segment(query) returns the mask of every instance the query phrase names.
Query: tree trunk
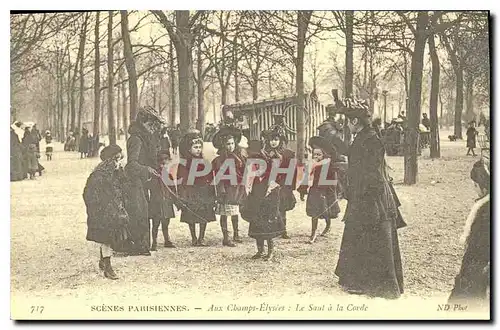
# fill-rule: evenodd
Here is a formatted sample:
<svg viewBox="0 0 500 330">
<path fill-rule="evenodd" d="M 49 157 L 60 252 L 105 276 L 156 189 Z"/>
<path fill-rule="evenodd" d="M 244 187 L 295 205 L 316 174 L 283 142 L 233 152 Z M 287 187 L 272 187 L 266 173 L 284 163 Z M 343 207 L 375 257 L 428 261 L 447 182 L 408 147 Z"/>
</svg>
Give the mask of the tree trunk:
<svg viewBox="0 0 500 330">
<path fill-rule="evenodd" d="M 235 37 L 233 48 L 233 54 L 234 72 L 235 92 L 235 102 L 238 103 L 240 99 L 239 94 L 239 84 L 238 65 L 238 56 L 236 42 L 237 44 L 237 37 Z"/>
<path fill-rule="evenodd" d="M 252 80 L 253 80 L 252 85 L 252 98 L 253 100 L 257 100 L 258 98 L 258 77 L 254 76 Z"/>
<path fill-rule="evenodd" d="M 273 97 L 273 93 L 272 78 L 272 73 L 270 68 L 268 71 L 269 80 L 268 78 L 269 97 L 271 98 Z M 258 95 L 258 91 L 257 93 L 256 91 L 254 95 Z M 258 98 L 254 98 L 255 101 Z M 256 90 L 257 92 L 257 89 Z"/>
<path fill-rule="evenodd" d="M 108 11 L 108 45 L 107 43 L 108 49 L 108 64 L 107 62 L 108 68 L 108 126 L 109 144 L 116 144 L 116 126 L 114 114 L 114 77 L 113 54 L 113 11 Z"/>
<path fill-rule="evenodd" d="M 439 98 L 440 108 L 439 128 L 442 129 L 443 127 L 443 120 L 444 122 L 443 113 L 443 107 L 444 107 L 442 99 L 441 90 L 439 90 L 439 95 L 438 93 Z"/>
<path fill-rule="evenodd" d="M 118 86 L 116 89 L 116 98 L 117 102 L 116 109 L 116 130 L 117 138 L 119 141 L 121 137 L 120 134 L 120 130 L 123 126 L 122 125 L 122 118 L 121 113 L 122 115 L 121 98 L 121 86 Z"/>
<path fill-rule="evenodd" d="M 405 134 L 405 145 L 404 160 L 405 164 L 404 179 L 405 184 L 411 185 L 417 183 L 418 169 L 418 160 L 417 156 L 418 152 L 419 135 L 418 131 L 420 120 L 420 114 L 422 82 L 422 74 L 424 62 L 424 53 L 427 37 L 426 30 L 428 22 L 428 12 L 423 11 L 418 13 L 416 28 L 415 42 L 411 65 L 410 95 L 407 122 L 407 128 Z"/>
<path fill-rule="evenodd" d="M 125 142 L 128 138 L 129 118 L 129 111 L 127 111 L 127 101 L 126 88 L 124 82 L 121 86 L 121 88 L 122 104 L 121 102 L 122 108 L 123 128 L 125 135 Z M 119 73 L 120 77 L 120 80 L 123 81 L 123 76 L 124 76 L 123 72 L 123 68 L 121 68 Z"/>
<path fill-rule="evenodd" d="M 305 149 L 305 123 L 304 108 L 305 104 L 304 85 L 304 59 L 306 36 L 307 31 L 312 12 L 313 11 L 297 11 L 298 28 L 296 72 L 296 91 L 297 97 L 296 130 L 297 142 L 296 157 L 299 164 L 303 164 Z"/>
<path fill-rule="evenodd" d="M 70 130 L 71 108 L 72 97 L 71 70 L 72 69 L 70 53 L 69 48 L 69 39 L 68 41 L 67 47 L 68 69 L 68 73 L 67 77 L 66 86 L 67 112 L 66 119 L 65 132 L 69 132 Z"/>
<path fill-rule="evenodd" d="M 456 72 L 456 97 L 455 101 L 454 122 L 454 135 L 461 139 L 462 139 L 462 118 L 464 98 L 464 83 L 463 70 L 461 66 Z"/>
<path fill-rule="evenodd" d="M 80 134 L 81 132 L 81 124 L 82 126 L 81 120 L 84 108 L 84 66 L 85 40 L 86 42 L 87 29 L 89 14 L 86 13 L 83 28 L 80 37 L 80 42 L 81 52 L 79 51 L 80 56 L 79 61 L 80 61 L 79 68 L 79 81 L 80 85 L 79 90 L 79 104 L 77 124 Z"/>
<path fill-rule="evenodd" d="M 174 47 L 172 42 L 170 40 L 169 54 L 169 58 L 170 80 L 170 99 L 171 103 L 170 116 L 170 122 L 172 127 L 176 127 L 176 103 L 175 82 L 175 78 L 174 57 Z"/>
<path fill-rule="evenodd" d="M 100 23 L 99 21 L 100 13 L 96 11 L 96 21 L 94 33 L 95 40 L 94 43 L 95 52 L 94 67 L 94 114 L 93 133 L 93 137 L 99 136 L 100 130 L 100 94 L 100 62 L 99 27 Z M 94 154 L 91 156 L 93 157 L 97 156 L 97 150 L 94 150 Z"/>
<path fill-rule="evenodd" d="M 353 38 L 353 29 L 354 11 L 346 11 L 346 44 L 345 73 L 345 85 L 344 87 L 345 93 L 344 97 L 352 97 L 353 91 L 353 78 L 354 73 L 353 68 L 353 49 L 354 45 Z M 344 126 L 344 140 L 348 145 L 351 138 L 351 133 L 348 126 L 347 127 L 347 121 Z"/>
<path fill-rule="evenodd" d="M 429 36 L 428 41 L 432 66 L 431 90 L 430 97 L 430 105 L 429 109 L 430 123 L 431 124 L 430 131 L 430 158 L 440 158 L 440 144 L 439 137 L 438 112 L 439 83 L 440 75 L 440 69 L 439 58 L 437 54 L 435 44 L 434 36 L 433 34 Z"/>
<path fill-rule="evenodd" d="M 137 76 L 134 57 L 130 37 L 128 19 L 128 14 L 126 10 L 120 11 L 121 15 L 121 28 L 125 61 L 128 75 L 130 106 L 130 117 L 129 117 L 131 121 L 135 120 L 137 114 L 138 98 Z"/>
<path fill-rule="evenodd" d="M 466 94 L 465 92 L 466 100 L 466 121 L 469 122 L 473 120 L 474 119 L 473 98 L 474 80 L 474 76 L 472 72 L 467 72 L 466 77 Z"/>
<path fill-rule="evenodd" d="M 201 42 L 198 42 L 197 61 L 197 75 L 198 79 L 197 84 L 197 99 L 198 107 L 197 105 L 198 112 L 199 128 L 201 132 L 202 136 L 204 136 L 205 119 L 204 100 L 204 85 L 203 66 L 201 54 Z"/>
<path fill-rule="evenodd" d="M 227 104 L 227 86 L 225 85 L 221 85 L 221 104 L 223 105 Z"/>
<path fill-rule="evenodd" d="M 193 119 L 191 115 L 191 102 L 192 80 L 192 70 L 193 68 L 191 50 L 192 52 L 192 43 L 190 35 L 189 20 L 189 11 L 183 10 L 178 10 L 176 13 L 176 22 L 178 34 L 182 42 L 177 42 L 174 44 L 177 52 L 178 72 L 179 87 L 180 119 L 181 131 L 186 132 L 193 123 Z"/>
</svg>

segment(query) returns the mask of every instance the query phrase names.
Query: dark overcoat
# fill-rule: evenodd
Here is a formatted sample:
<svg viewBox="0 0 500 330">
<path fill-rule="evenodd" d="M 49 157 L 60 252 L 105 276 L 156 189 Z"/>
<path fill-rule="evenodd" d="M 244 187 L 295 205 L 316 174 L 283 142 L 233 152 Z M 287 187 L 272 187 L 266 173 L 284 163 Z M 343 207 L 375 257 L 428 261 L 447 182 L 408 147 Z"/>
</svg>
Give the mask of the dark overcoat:
<svg viewBox="0 0 500 330">
<path fill-rule="evenodd" d="M 477 201 L 472 209 L 467 222 L 470 229 L 466 233 L 465 250 L 460 270 L 455 279 L 455 284 L 448 301 L 449 304 L 461 304 L 469 306 L 469 309 L 485 307 L 489 307 L 489 299 L 487 292 L 490 285 L 490 276 L 489 272 L 491 245 L 491 226 L 490 217 L 491 215 L 490 194 Z"/>
<path fill-rule="evenodd" d="M 212 161 L 212 169 L 214 177 L 218 176 L 216 184 L 216 189 L 217 201 L 222 205 L 240 205 L 246 197 L 245 185 L 244 178 L 246 162 L 246 159 L 238 149 L 233 153 L 229 153 L 223 152 Z M 230 179 L 224 178 L 220 179 L 221 173 L 219 173 L 225 162 L 234 162 L 234 168 L 230 167 L 225 167 L 224 174 L 236 174 L 236 179 L 232 183 Z M 237 173 L 232 173 L 233 169 Z"/>
<path fill-rule="evenodd" d="M 187 157 L 185 164 L 179 164 L 177 171 L 178 189 L 179 198 L 177 203 L 181 209 L 181 217 L 180 221 L 185 223 L 192 224 L 198 223 L 205 224 L 209 222 L 216 221 L 215 210 L 215 188 L 213 184 L 213 174 L 210 170 L 207 175 L 195 177 L 193 183 L 188 180 L 190 172 L 195 170 L 191 168 L 195 158 Z M 211 166 L 209 162 L 204 161 L 203 158 L 196 158 L 200 162 L 195 169 L 199 172 L 203 172 L 205 166 Z"/>
<path fill-rule="evenodd" d="M 285 226 L 283 216 L 280 205 L 282 199 L 281 194 L 282 187 L 275 188 L 270 194 L 266 196 L 267 191 L 270 183 L 270 177 L 272 165 L 272 159 L 267 153 L 262 153 L 253 154 L 250 158 L 265 160 L 267 165 L 265 173 L 260 176 L 256 177 L 252 180 L 250 192 L 244 203 L 240 207 L 240 212 L 243 219 L 249 222 L 249 229 L 248 236 L 257 239 L 270 239 L 281 236 L 285 231 Z"/>
<path fill-rule="evenodd" d="M 115 170 L 115 166 L 113 162 L 109 161 L 105 161 L 100 163 L 88 178 L 84 189 L 83 196 L 87 211 L 87 232 L 86 239 L 94 242 L 111 245 L 112 249 L 119 250 L 129 238 L 128 224 L 129 218 L 124 206 L 123 185 L 123 175 L 120 175 L 120 170 Z"/>
<path fill-rule="evenodd" d="M 125 167 L 126 174 L 129 179 L 129 186 L 128 186 L 125 206 L 130 217 L 130 227 L 133 240 L 136 246 L 143 250 L 149 250 L 150 244 L 148 206 L 148 193 L 147 182 L 153 178 L 149 171 L 148 167 L 155 168 L 157 146 L 153 144 L 151 134 L 145 130 L 142 126 L 134 122 L 129 128 L 130 137 L 127 141 L 127 164 Z"/>
<path fill-rule="evenodd" d="M 346 288 L 362 291 L 370 295 L 388 298 L 398 298 L 403 291 L 403 273 L 397 233 L 396 229 L 404 224 L 400 216 L 386 173 L 384 156 L 385 152 L 383 144 L 374 129 L 369 126 L 357 133 L 349 151 L 348 162 L 346 195 L 348 202 L 344 218 L 345 226 L 339 255 L 339 259 L 335 272 L 339 279 L 339 283 Z"/>
</svg>

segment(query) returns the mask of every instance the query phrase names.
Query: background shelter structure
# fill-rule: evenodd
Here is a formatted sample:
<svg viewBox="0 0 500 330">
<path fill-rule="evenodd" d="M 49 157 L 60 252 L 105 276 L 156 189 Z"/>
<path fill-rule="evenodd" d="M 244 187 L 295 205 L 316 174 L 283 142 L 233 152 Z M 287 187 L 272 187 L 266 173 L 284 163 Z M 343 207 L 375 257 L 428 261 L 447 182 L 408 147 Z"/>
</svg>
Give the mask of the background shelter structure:
<svg viewBox="0 0 500 330">
<path fill-rule="evenodd" d="M 284 115 L 284 121 L 286 134 L 289 142 L 288 147 L 295 151 L 297 139 L 296 123 L 297 105 L 297 95 L 278 98 L 259 100 L 251 102 L 226 105 L 225 110 L 231 110 L 236 117 L 244 116 L 249 125 L 250 136 L 249 143 L 251 149 L 256 142 L 260 143 L 260 135 L 262 131 L 268 129 L 274 124 L 273 119 L 273 115 Z M 310 137 L 316 135 L 316 128 L 329 116 L 325 106 L 320 103 L 317 99 L 306 96 L 305 105 L 305 129 L 306 143 Z"/>
</svg>

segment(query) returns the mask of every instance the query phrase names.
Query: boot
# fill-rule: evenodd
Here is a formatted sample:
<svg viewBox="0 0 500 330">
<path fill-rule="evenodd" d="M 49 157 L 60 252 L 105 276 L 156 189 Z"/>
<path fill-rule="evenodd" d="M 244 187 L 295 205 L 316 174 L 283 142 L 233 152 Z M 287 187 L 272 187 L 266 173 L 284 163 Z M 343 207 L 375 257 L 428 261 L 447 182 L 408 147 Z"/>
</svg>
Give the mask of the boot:
<svg viewBox="0 0 500 330">
<path fill-rule="evenodd" d="M 104 270 L 105 269 L 103 256 L 102 252 L 102 248 L 100 248 L 100 253 L 99 268 L 100 270 Z"/>
<path fill-rule="evenodd" d="M 196 236 L 196 233 L 195 224 L 189 224 L 189 227 L 192 240 L 192 246 L 197 246 L 198 244 L 198 240 Z"/>
<path fill-rule="evenodd" d="M 290 237 L 287 233 L 286 226 L 286 221 L 287 223 L 286 217 L 287 216 L 283 215 L 283 219 L 285 230 L 281 237 L 284 239 L 290 239 Z"/>
<path fill-rule="evenodd" d="M 331 220 L 330 219 L 326 219 L 326 226 L 322 233 L 321 232 L 321 236 L 326 236 L 330 230 L 331 222 Z"/>
<path fill-rule="evenodd" d="M 198 246 L 207 246 L 204 241 L 205 232 L 207 224 L 200 224 L 200 231 L 198 239 Z"/>
<path fill-rule="evenodd" d="M 169 235 L 169 231 L 168 226 L 169 228 L 170 219 L 166 219 L 162 220 L 162 231 L 164 239 L 164 247 L 170 248 L 174 248 L 176 247 L 171 241 Z"/>
<path fill-rule="evenodd" d="M 264 241 L 262 240 L 256 240 L 258 252 L 253 256 L 252 255 L 251 259 L 259 259 L 263 257 L 264 255 Z"/>
<path fill-rule="evenodd" d="M 112 268 L 110 260 L 110 257 L 105 257 L 107 258 L 103 258 L 104 266 L 104 275 L 106 278 L 114 280 L 118 279 L 118 277 Z"/>
<path fill-rule="evenodd" d="M 274 244 L 271 238 L 267 241 L 268 243 L 268 252 L 266 256 L 263 259 L 266 261 L 270 260 L 272 258 L 274 249 Z"/>
<path fill-rule="evenodd" d="M 238 224 L 238 216 L 232 216 L 231 218 L 233 229 L 233 241 L 237 243 L 241 243 L 243 242 L 239 235 Z"/>
<path fill-rule="evenodd" d="M 223 246 L 234 247 L 235 247 L 235 245 L 229 238 L 229 232 L 227 226 L 227 217 L 225 216 L 221 216 L 220 219 L 220 224 L 223 236 L 223 243 L 222 241 Z"/>
</svg>

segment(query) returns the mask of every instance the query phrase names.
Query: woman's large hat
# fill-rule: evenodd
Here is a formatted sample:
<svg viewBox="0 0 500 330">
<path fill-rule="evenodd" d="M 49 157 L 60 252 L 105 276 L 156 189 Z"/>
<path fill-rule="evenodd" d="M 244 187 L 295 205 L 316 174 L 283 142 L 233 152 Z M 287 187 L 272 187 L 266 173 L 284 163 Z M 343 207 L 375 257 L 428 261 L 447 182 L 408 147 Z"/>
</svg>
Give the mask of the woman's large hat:
<svg viewBox="0 0 500 330">
<path fill-rule="evenodd" d="M 371 114 L 369 111 L 369 107 L 368 103 L 364 100 L 358 100 L 350 98 L 345 98 L 337 102 L 339 109 L 338 113 L 344 114 L 346 117 L 353 118 L 370 118 Z"/>
<path fill-rule="evenodd" d="M 324 152 L 333 157 L 335 157 L 337 152 L 335 146 L 331 144 L 328 140 L 323 137 L 319 136 L 314 136 L 309 139 L 309 146 L 314 149 L 315 148 L 319 148 L 323 150 Z"/>
<path fill-rule="evenodd" d="M 166 124 L 166 122 L 156 110 L 150 106 L 146 106 L 146 107 L 141 108 L 137 114 L 136 120 L 138 120 L 142 122 L 155 121 L 156 121 L 162 124 Z"/>
<path fill-rule="evenodd" d="M 224 140 L 223 142 L 224 137 L 231 136 L 235 139 L 235 143 L 237 146 L 241 140 L 241 138 L 242 134 L 240 130 L 233 126 L 223 126 L 215 133 L 212 139 L 212 143 L 213 145 L 216 149 L 220 149 L 224 147 Z"/>
</svg>

